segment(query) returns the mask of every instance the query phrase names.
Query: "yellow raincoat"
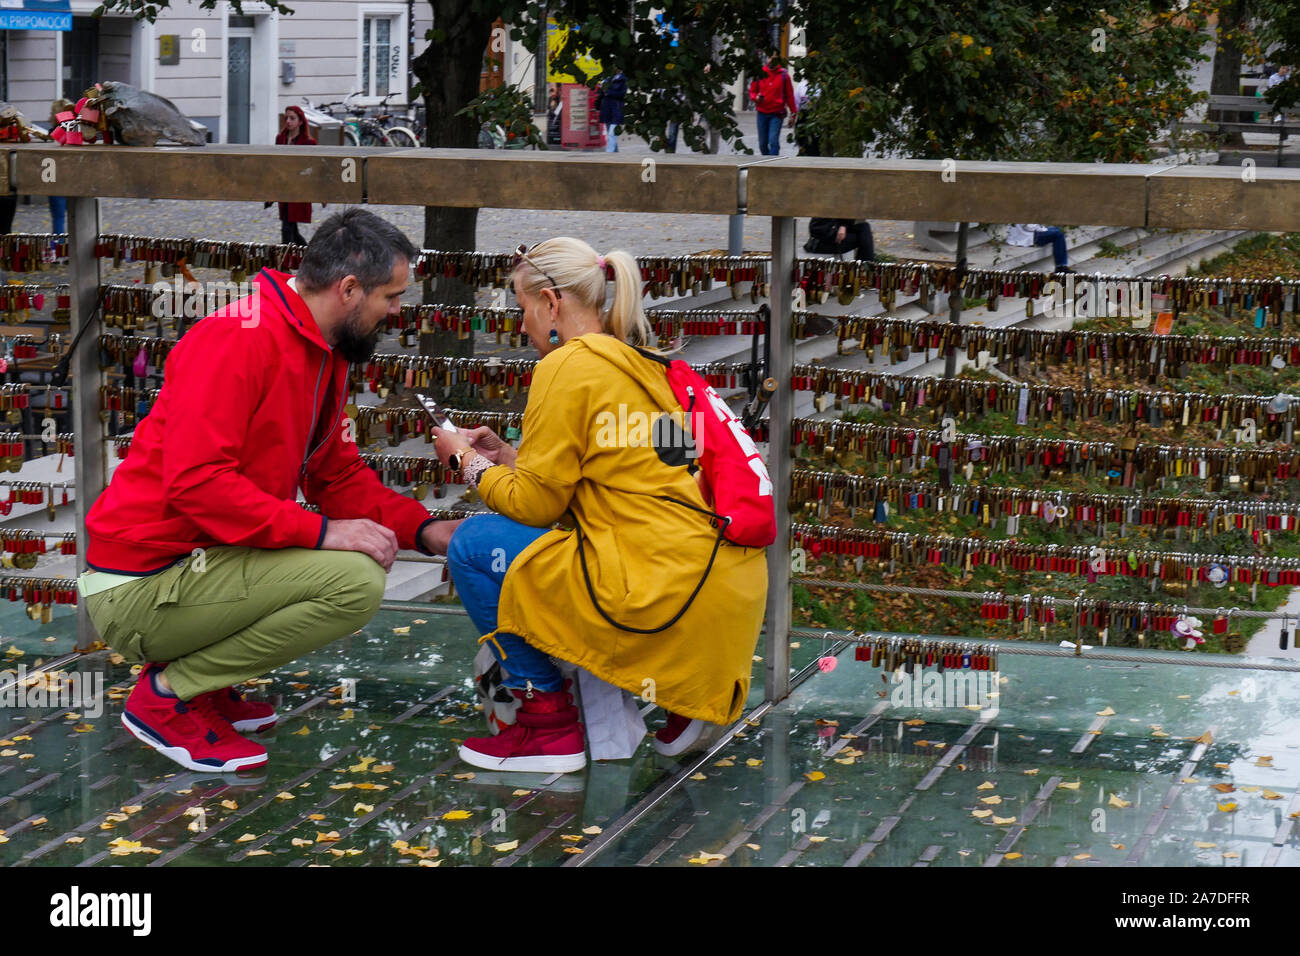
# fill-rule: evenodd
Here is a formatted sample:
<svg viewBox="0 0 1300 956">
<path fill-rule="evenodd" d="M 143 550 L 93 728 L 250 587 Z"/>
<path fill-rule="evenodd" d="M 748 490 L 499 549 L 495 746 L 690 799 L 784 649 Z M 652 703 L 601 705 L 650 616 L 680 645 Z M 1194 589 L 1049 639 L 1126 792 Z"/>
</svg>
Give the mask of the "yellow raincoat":
<svg viewBox="0 0 1300 956">
<path fill-rule="evenodd" d="M 505 576 L 498 609 L 498 630 L 518 635 L 543 652 L 585 668 L 607 682 L 638 695 L 647 695 L 671 712 L 720 724 L 739 718 L 749 690 L 752 658 L 763 619 L 767 585 L 765 549 L 739 547 L 723 540 L 703 586 L 677 622 L 657 633 L 635 633 L 612 626 L 601 614 L 631 628 L 656 629 L 677 615 L 701 581 L 719 535 L 708 518 L 660 495 L 707 508 L 698 486 L 685 465 L 666 465 L 650 441 L 649 423 L 662 414 L 682 412 L 667 382 L 664 368 L 610 335 L 589 334 L 571 340 L 539 361 L 533 376 L 515 469 L 497 465 L 484 473 L 478 489 L 490 509 L 526 525 L 581 528 L 582 550 L 599 610 L 588 588 L 576 530 L 553 530 L 537 539 L 512 562 Z"/>
</svg>

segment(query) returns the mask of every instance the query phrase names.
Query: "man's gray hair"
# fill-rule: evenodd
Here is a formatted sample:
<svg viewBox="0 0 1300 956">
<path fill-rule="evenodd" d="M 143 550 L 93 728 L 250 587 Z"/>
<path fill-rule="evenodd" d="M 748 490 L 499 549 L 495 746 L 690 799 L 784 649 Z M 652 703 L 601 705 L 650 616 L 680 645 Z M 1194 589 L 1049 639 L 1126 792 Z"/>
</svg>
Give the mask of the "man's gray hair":
<svg viewBox="0 0 1300 956">
<path fill-rule="evenodd" d="M 413 261 L 420 252 L 402 232 L 389 222 L 366 210 L 354 207 L 330 216 L 318 228 L 309 242 L 296 275 L 299 284 L 305 291 L 314 292 L 327 288 L 348 275 L 354 275 L 366 293 L 387 282 L 398 259 Z"/>
</svg>

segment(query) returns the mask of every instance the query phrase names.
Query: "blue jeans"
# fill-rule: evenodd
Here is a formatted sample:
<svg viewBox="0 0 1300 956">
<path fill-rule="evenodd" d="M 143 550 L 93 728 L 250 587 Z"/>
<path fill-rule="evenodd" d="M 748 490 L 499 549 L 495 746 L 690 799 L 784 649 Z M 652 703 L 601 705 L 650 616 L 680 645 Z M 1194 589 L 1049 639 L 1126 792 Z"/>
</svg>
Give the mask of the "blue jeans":
<svg viewBox="0 0 1300 956">
<path fill-rule="evenodd" d="M 530 527 L 493 513 L 471 517 L 456 529 L 448 546 L 447 563 L 453 581 L 472 620 L 482 635 L 496 630 L 499 598 L 506 571 L 513 560 L 534 541 L 550 529 Z M 530 646 L 518 634 L 498 633 L 488 644 L 509 675 L 504 682 L 506 687 L 523 689 L 530 682 L 535 689 L 545 692 L 560 691 L 563 687 L 562 676 L 549 656 Z"/>
<path fill-rule="evenodd" d="M 779 155 L 780 143 L 780 135 L 784 118 L 781 114 L 773 114 L 757 112 L 758 126 L 758 136 L 761 155 Z"/>
<path fill-rule="evenodd" d="M 61 234 L 66 232 L 67 197 L 51 196 L 48 199 L 52 222 L 52 233 Z"/>
<path fill-rule="evenodd" d="M 680 121 L 671 121 L 667 124 L 666 151 L 674 153 L 677 151 L 677 144 L 680 126 Z"/>
<path fill-rule="evenodd" d="M 605 128 L 606 136 L 605 153 L 618 152 L 618 146 L 617 133 L 620 128 L 618 124 L 607 124 Z"/>
<path fill-rule="evenodd" d="M 1060 227 L 1049 227 L 1048 229 L 1036 231 L 1034 237 L 1035 246 L 1051 244 L 1053 248 L 1054 265 L 1058 267 L 1068 266 L 1068 258 L 1064 233 Z"/>
</svg>

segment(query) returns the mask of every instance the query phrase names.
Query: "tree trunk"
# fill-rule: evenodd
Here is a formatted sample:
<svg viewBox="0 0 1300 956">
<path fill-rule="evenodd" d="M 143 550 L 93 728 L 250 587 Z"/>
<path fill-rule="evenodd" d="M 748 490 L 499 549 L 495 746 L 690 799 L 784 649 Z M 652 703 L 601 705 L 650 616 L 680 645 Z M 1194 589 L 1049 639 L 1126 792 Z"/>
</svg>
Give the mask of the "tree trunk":
<svg viewBox="0 0 1300 956">
<path fill-rule="evenodd" d="M 479 93 L 479 79 L 495 16 L 474 12 L 471 0 L 431 0 L 434 33 L 427 48 L 412 62 L 412 69 L 421 86 L 426 110 L 425 146 L 452 148 L 476 148 L 479 130 L 471 117 L 455 115 Z M 477 207 L 425 207 L 424 248 L 470 252 L 476 248 Z M 469 306 L 475 303 L 476 288 L 457 279 L 438 277 L 425 283 L 424 301 Z M 461 340 L 455 331 L 420 335 L 420 354 L 468 356 L 473 354 L 473 335 Z"/>
<path fill-rule="evenodd" d="M 1242 28 L 1248 16 L 1247 0 L 1234 0 L 1221 6 L 1217 28 L 1218 40 L 1212 64 L 1210 95 L 1240 95 L 1240 77 L 1243 54 L 1240 46 L 1234 36 L 1225 36 Z M 1208 122 L 1251 122 L 1254 114 L 1234 111 L 1209 110 L 1206 117 Z M 1235 131 L 1224 135 L 1223 145 L 1237 147 L 1244 146 L 1244 138 L 1240 132 Z"/>
</svg>

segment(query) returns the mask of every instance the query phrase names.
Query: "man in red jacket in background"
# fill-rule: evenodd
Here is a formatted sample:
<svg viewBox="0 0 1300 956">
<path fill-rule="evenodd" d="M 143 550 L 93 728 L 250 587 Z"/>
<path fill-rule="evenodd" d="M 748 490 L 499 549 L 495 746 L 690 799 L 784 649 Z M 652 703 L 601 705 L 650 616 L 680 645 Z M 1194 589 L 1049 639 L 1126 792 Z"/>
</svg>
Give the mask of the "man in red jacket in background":
<svg viewBox="0 0 1300 956">
<path fill-rule="evenodd" d="M 123 724 L 138 738 L 191 770 L 228 771 L 264 765 L 267 750 L 239 733 L 267 728 L 277 720 L 273 707 L 245 700 L 233 687 L 363 627 L 377 610 L 398 548 L 416 548 L 426 554 L 445 553 L 452 522 L 435 522 L 420 503 L 383 486 L 359 455 L 345 411 L 349 363 L 369 360 L 387 316 L 398 311 L 416 249 L 399 230 L 371 213 L 354 208 L 328 218 L 314 234 L 296 277 L 263 269 L 254 294 L 198 322 L 169 353 L 161 394 L 134 432 L 131 451 L 87 516 L 89 570 L 78 582 L 92 620 L 106 642 L 129 659 L 148 661 L 124 707 Z M 296 503 L 298 489 L 322 511 L 315 515 Z"/>
<path fill-rule="evenodd" d="M 798 105 L 790 76 L 778 56 L 769 56 L 764 66 L 764 74 L 750 83 L 749 96 L 757 110 L 757 129 L 761 155 L 779 155 L 781 125 L 789 110 L 793 127 L 798 111 Z"/>
</svg>

